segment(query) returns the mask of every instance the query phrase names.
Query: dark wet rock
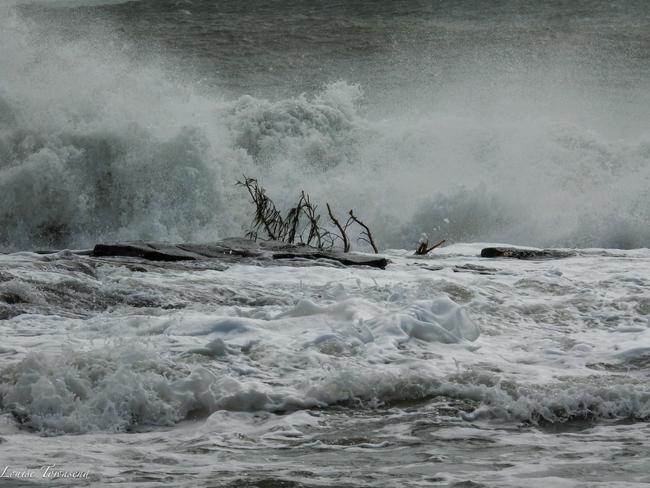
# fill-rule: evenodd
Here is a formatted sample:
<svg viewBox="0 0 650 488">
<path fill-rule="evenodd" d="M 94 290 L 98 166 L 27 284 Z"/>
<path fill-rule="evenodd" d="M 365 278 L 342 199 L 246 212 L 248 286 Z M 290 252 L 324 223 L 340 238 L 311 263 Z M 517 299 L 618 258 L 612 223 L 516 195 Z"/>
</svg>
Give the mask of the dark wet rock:
<svg viewBox="0 0 650 488">
<path fill-rule="evenodd" d="M 0 292 L 0 300 L 8 304 L 13 304 L 28 303 L 28 301 L 20 295 L 16 293 L 9 291 Z"/>
<path fill-rule="evenodd" d="M 242 479 L 240 478 L 225 486 L 225 488 L 307 488 L 307 486 L 296 481 L 272 478 L 252 479 Z"/>
<path fill-rule="evenodd" d="M 5 306 L 0 302 L 0 320 L 8 320 L 12 318 L 20 315 L 27 312 L 23 310 Z"/>
<path fill-rule="evenodd" d="M 490 275 L 495 274 L 499 271 L 493 268 L 489 268 L 478 265 L 468 263 L 463 265 L 459 265 L 452 268 L 453 272 L 466 272 L 479 274 L 486 275 Z"/>
<path fill-rule="evenodd" d="M 570 257 L 575 255 L 575 252 L 562 250 L 550 249 L 525 249 L 498 247 L 488 247 L 481 250 L 481 257 L 488 258 L 495 258 L 500 257 L 520 259 L 528 259 L 532 260 L 537 259 L 558 259 Z"/>
<path fill-rule="evenodd" d="M 217 243 L 213 244 L 179 244 L 177 247 L 182 250 L 193 253 L 203 258 L 209 258 L 238 257 L 248 258 L 253 257 L 258 257 L 262 254 L 251 249 L 235 247 L 231 247 Z"/>
<path fill-rule="evenodd" d="M 446 268 L 444 266 L 432 265 L 430 266 L 420 266 L 422 269 L 432 271 L 440 271 Z"/>
<path fill-rule="evenodd" d="M 65 251 L 50 255 L 46 255 L 41 258 L 42 263 L 53 263 L 60 269 L 64 269 L 72 273 L 79 273 L 84 274 L 93 278 L 97 278 L 93 262 L 81 262 L 76 255 L 71 252 Z"/>
<path fill-rule="evenodd" d="M 246 259 L 269 260 L 287 259 L 328 260 L 335 261 L 345 266 L 369 266 L 384 269 L 389 262 L 386 258 L 378 256 L 369 256 L 338 252 L 328 252 L 304 245 L 297 245 L 271 241 L 257 242 L 246 239 L 232 238 L 217 242 L 196 244 L 192 243 L 174 244 L 141 241 L 110 244 L 99 244 L 95 246 L 92 256 L 97 257 L 134 257 L 154 261 L 198 261 L 215 259 L 229 261 L 241 261 Z"/>
<path fill-rule="evenodd" d="M 133 294 L 125 297 L 124 303 L 132 307 L 139 308 L 156 308 L 162 305 L 159 300 L 155 297 L 149 296 L 142 294 Z"/>
<path fill-rule="evenodd" d="M 381 257 L 371 257 L 346 253 L 326 252 L 285 252 L 273 254 L 273 259 L 303 259 L 316 260 L 321 259 L 332 260 L 346 266 L 369 266 L 384 269 L 388 263 L 388 259 Z"/>
<path fill-rule="evenodd" d="M 29 414 L 26 410 L 18 406 L 11 409 L 11 414 L 16 422 L 20 426 L 24 428 L 31 429 L 31 418 Z"/>
<path fill-rule="evenodd" d="M 147 268 L 143 267 L 144 266 L 132 265 L 125 265 L 130 271 L 135 272 L 139 272 L 144 273 L 148 272 Z"/>
<path fill-rule="evenodd" d="M 97 257 L 108 257 L 117 256 L 136 257 L 154 261 L 171 261 L 194 260 L 198 259 L 198 255 L 184 250 L 174 245 L 161 243 L 141 242 L 130 242 L 119 244 L 98 244 L 94 247 L 92 256 Z"/>
<path fill-rule="evenodd" d="M 475 482 L 471 480 L 464 480 L 466 481 L 462 481 L 456 482 L 450 485 L 450 487 L 455 488 L 487 488 L 487 485 Z"/>
</svg>

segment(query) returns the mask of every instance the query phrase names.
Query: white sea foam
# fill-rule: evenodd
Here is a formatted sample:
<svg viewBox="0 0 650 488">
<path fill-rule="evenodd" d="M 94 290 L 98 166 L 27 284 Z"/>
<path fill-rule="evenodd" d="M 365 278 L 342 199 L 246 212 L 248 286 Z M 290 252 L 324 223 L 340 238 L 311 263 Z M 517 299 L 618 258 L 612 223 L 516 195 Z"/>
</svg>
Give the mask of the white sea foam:
<svg viewBox="0 0 650 488">
<path fill-rule="evenodd" d="M 3 322 L 5 364 L 0 389 L 3 408 L 22 414 L 31 428 L 48 433 L 128 430 L 147 425 L 172 425 L 186 418 L 203 417 L 222 410 L 281 412 L 343 404 L 369 407 L 439 397 L 470 403 L 464 419 L 561 423 L 572 419 L 649 418 L 650 391 L 644 377 L 648 364 L 647 300 L 641 290 L 648 286 L 648 252 L 635 251 L 614 256 L 579 256 L 555 263 L 481 261 L 483 268 L 475 268 L 477 247 L 464 245 L 446 249 L 436 261 L 443 269 L 430 272 L 428 261 L 397 255 L 387 271 L 322 267 L 265 267 L 236 265 L 225 271 L 171 271 L 141 273 L 119 265 L 101 264 L 66 252 L 50 258 L 27 253 L 3 257 L 1 292 L 8 319 Z M 257 294 L 257 286 L 275 293 L 275 300 L 244 299 Z M 187 308 L 169 309 L 168 304 L 185 303 Z M 20 269 L 20 278 L 9 276 Z M 148 299 L 140 295 L 149 288 Z"/>
</svg>

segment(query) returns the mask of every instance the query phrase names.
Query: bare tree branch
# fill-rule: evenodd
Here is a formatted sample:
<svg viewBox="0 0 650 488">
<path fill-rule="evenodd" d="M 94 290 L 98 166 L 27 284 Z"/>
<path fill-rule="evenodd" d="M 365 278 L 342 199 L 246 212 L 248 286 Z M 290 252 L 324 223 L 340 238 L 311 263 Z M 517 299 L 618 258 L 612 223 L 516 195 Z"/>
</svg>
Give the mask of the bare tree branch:
<svg viewBox="0 0 650 488">
<path fill-rule="evenodd" d="M 252 225 L 248 235 L 257 239 L 258 229 L 263 228 L 270 239 L 276 240 L 278 237 L 278 231 L 283 227 L 284 223 L 280 213 L 276 208 L 274 204 L 266 194 L 264 189 L 260 187 L 256 179 L 244 176 L 244 182 L 238 181 L 236 185 L 245 186 L 255 205 L 256 211 Z"/>
<path fill-rule="evenodd" d="M 350 222 L 350 220 L 346 223 L 345 228 L 343 227 L 333 214 L 330 205 L 326 201 L 326 204 L 330 219 L 331 219 L 334 224 L 339 230 L 341 239 L 343 243 L 344 252 L 349 252 L 350 248 L 350 243 L 346 233 L 346 229 Z"/>
<path fill-rule="evenodd" d="M 374 250 L 375 254 L 378 254 L 378 249 L 375 243 L 369 228 L 353 214 L 352 208 L 349 212 L 350 218 L 355 222 L 365 229 L 361 236 L 365 234 L 366 238 L 364 240 L 370 244 Z"/>
</svg>

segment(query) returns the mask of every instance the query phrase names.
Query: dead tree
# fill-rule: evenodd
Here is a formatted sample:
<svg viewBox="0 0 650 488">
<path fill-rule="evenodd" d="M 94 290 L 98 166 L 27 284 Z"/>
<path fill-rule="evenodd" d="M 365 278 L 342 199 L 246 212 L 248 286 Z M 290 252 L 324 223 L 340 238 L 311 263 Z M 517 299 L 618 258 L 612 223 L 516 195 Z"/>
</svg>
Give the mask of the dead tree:
<svg viewBox="0 0 650 488">
<path fill-rule="evenodd" d="M 302 191 L 296 205 L 290 209 L 284 217 L 266 193 L 265 189 L 261 187 L 256 179 L 244 176 L 244 180 L 236 183 L 246 188 L 255 206 L 255 211 L 250 230 L 246 233 L 246 237 L 257 241 L 260 232 L 265 233 L 268 239 L 293 244 L 297 241 L 324 250 L 333 248 L 337 239 L 343 243 L 343 252 L 349 252 L 351 247 L 350 239 L 347 234 L 347 230 L 352 223 L 356 223 L 364 229 L 358 239 L 370 244 L 376 254 L 378 251 L 369 228 L 350 211 L 348 220 L 343 224 L 336 218 L 329 204 L 326 204 L 330 219 L 338 230 L 338 234 L 329 230 L 321 225 L 321 218 L 316 205 L 312 203 L 308 194 Z"/>
</svg>

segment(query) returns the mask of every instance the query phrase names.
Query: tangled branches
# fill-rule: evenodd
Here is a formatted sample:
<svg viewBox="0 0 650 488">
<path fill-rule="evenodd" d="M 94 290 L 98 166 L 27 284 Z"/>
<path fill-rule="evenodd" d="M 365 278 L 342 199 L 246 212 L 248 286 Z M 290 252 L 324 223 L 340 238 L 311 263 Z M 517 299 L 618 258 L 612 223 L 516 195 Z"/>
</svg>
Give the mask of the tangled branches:
<svg viewBox="0 0 650 488">
<path fill-rule="evenodd" d="M 331 230 L 321 225 L 321 217 L 318 211 L 318 206 L 312 203 L 308 194 L 302 191 L 297 203 L 289 210 L 285 216 L 278 210 L 264 188 L 260 186 L 257 180 L 244 176 L 244 181 L 238 181 L 237 185 L 245 187 L 249 194 L 255 207 L 255 213 L 249 230 L 245 236 L 256 241 L 262 232 L 266 239 L 279 241 L 291 244 L 298 243 L 309 245 L 322 250 L 330 250 L 334 248 L 336 242 L 340 240 L 344 252 L 349 252 L 351 247 L 350 239 L 347 233 L 349 227 L 354 223 L 364 228 L 357 240 L 368 243 L 377 254 L 378 249 L 367 225 L 357 218 L 351 209 L 347 220 L 343 225 L 335 216 L 330 205 L 326 203 L 329 218 L 336 230 Z"/>
</svg>

